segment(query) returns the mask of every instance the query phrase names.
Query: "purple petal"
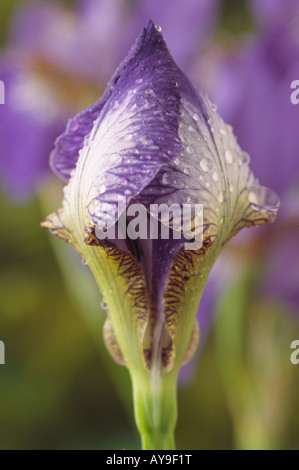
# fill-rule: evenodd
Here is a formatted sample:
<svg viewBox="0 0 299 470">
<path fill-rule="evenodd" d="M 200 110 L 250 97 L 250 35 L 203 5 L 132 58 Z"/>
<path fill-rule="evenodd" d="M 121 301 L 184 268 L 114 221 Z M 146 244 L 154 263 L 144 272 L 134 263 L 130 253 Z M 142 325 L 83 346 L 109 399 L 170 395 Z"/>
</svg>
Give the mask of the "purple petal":
<svg viewBox="0 0 299 470">
<path fill-rule="evenodd" d="M 115 205 L 119 197 L 126 203 L 129 199 L 136 196 L 155 176 L 163 164 L 175 159 L 181 148 L 178 132 L 179 105 L 180 99 L 177 80 L 181 73 L 173 61 L 162 37 L 153 24 L 149 23 L 148 28 L 144 30 L 110 82 L 106 91 L 101 100 L 95 105 L 100 112 L 89 138 L 89 145 L 84 145 L 82 161 L 87 169 L 82 176 L 86 182 L 89 204 L 89 211 L 95 225 L 103 217 L 98 203 Z M 87 111 L 79 128 L 80 133 L 71 131 L 78 124 L 78 116 L 72 120 L 63 136 L 58 139 L 52 159 L 52 167 L 62 176 L 70 175 L 84 141 L 83 129 L 90 132 L 94 116 Z"/>
<path fill-rule="evenodd" d="M 50 167 L 59 177 L 65 181 L 69 180 L 71 173 L 75 167 L 79 156 L 79 152 L 82 148 L 85 140 L 91 132 L 94 122 L 99 115 L 108 98 L 106 93 L 99 101 L 79 113 L 68 122 L 66 130 L 55 142 L 55 148 L 50 157 Z"/>
</svg>

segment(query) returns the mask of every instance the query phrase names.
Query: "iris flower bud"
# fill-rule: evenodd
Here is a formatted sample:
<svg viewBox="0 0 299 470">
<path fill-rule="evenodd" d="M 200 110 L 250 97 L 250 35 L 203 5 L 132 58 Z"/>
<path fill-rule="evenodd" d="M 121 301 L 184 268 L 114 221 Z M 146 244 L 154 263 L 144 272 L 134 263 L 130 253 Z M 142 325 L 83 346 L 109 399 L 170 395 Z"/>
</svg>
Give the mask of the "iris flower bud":
<svg viewBox="0 0 299 470">
<path fill-rule="evenodd" d="M 232 130 L 221 118 L 207 97 L 200 94 L 173 61 L 158 26 L 149 22 L 112 78 L 101 100 L 76 116 L 68 123 L 65 133 L 57 140 L 51 159 L 52 169 L 67 182 L 62 209 L 48 217 L 43 226 L 74 246 L 89 265 L 98 283 L 109 311 L 104 330 L 104 336 L 107 348 L 115 361 L 128 367 L 133 383 L 136 421 L 143 440 L 143 447 L 165 449 L 174 447 L 172 435 L 176 420 L 176 380 L 180 366 L 191 358 L 197 346 L 199 333 L 195 317 L 201 294 L 210 270 L 223 245 L 242 228 L 272 222 L 275 218 L 280 202 L 271 190 L 259 185 L 249 167 L 249 156 L 240 149 Z M 184 232 L 180 215 L 166 220 L 158 210 L 153 217 L 151 207 L 190 208 L 190 231 Z M 198 207 L 202 207 L 202 227 L 200 242 L 192 248 L 191 238 L 197 235 L 195 223 Z M 156 237 L 152 238 L 147 223 L 157 223 Z M 137 224 L 133 222 L 137 207 L 145 208 Z M 163 236 L 164 227 L 168 228 L 169 238 Z M 131 228 L 135 228 L 135 236 L 130 236 Z M 101 230 L 107 237 L 97 236 Z"/>
</svg>

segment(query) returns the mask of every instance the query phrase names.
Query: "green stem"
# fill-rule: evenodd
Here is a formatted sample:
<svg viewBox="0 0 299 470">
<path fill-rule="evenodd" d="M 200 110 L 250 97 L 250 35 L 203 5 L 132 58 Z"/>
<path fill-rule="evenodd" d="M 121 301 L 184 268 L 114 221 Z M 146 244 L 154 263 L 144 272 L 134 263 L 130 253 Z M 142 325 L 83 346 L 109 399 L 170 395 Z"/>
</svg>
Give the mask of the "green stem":
<svg viewBox="0 0 299 470">
<path fill-rule="evenodd" d="M 141 438 L 143 450 L 175 450 L 174 431 L 177 419 L 177 399 L 176 392 L 177 372 L 172 372 L 165 374 L 154 375 L 149 372 L 144 371 L 144 374 L 134 373 L 131 375 L 133 387 L 134 409 L 136 422 Z"/>
</svg>

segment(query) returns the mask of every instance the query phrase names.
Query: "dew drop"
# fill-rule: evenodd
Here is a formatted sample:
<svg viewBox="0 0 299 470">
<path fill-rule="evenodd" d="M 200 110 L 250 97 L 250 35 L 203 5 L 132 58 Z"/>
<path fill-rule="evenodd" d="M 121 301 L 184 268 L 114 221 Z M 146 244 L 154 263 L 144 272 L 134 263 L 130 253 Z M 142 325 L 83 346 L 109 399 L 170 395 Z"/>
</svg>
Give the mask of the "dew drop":
<svg viewBox="0 0 299 470">
<path fill-rule="evenodd" d="M 279 198 L 275 192 L 268 188 L 263 186 L 255 185 L 249 191 L 248 198 L 250 203 L 261 211 L 267 212 L 265 211 L 277 212 L 280 205 L 280 201 Z"/>
<path fill-rule="evenodd" d="M 215 182 L 217 182 L 219 178 L 218 175 L 218 174 L 215 170 L 215 173 L 214 171 L 212 177 Z"/>
<path fill-rule="evenodd" d="M 159 32 L 161 32 L 162 31 L 162 27 L 160 25 L 156 24 L 155 25 L 155 29 Z"/>
<path fill-rule="evenodd" d="M 87 267 L 88 263 L 85 259 L 81 258 L 81 262 L 85 267 L 86 265 Z"/>
<path fill-rule="evenodd" d="M 220 129 L 220 133 L 221 135 L 226 136 L 226 130 L 224 129 Z"/>
<path fill-rule="evenodd" d="M 145 91 L 148 97 L 149 96 L 153 96 L 153 90 L 150 88 L 146 89 Z"/>
<path fill-rule="evenodd" d="M 116 164 L 121 162 L 122 161 L 122 157 L 121 156 L 117 154 L 113 154 L 112 156 L 111 154 L 110 161 L 111 163 L 115 163 Z"/>
<path fill-rule="evenodd" d="M 97 141 L 93 140 L 91 141 L 89 141 L 89 146 L 92 150 L 93 149 L 97 148 L 99 143 Z"/>
<path fill-rule="evenodd" d="M 144 136 L 140 136 L 139 140 L 142 145 L 151 145 L 153 143 L 152 139 L 148 138 L 150 137 Z"/>
<path fill-rule="evenodd" d="M 133 136 L 132 134 L 127 134 L 124 139 L 126 142 L 130 142 L 132 140 Z"/>
<path fill-rule="evenodd" d="M 144 81 L 143 80 L 142 78 L 138 78 L 137 80 L 136 78 L 136 83 L 139 84 L 140 84 Z"/>
<path fill-rule="evenodd" d="M 69 130 L 72 132 L 76 132 L 77 131 L 79 126 L 77 121 L 72 121 L 74 122 L 71 122 L 69 126 Z"/>
<path fill-rule="evenodd" d="M 192 152 L 192 148 L 189 146 L 188 145 L 186 149 L 187 153 L 191 154 Z"/>
<path fill-rule="evenodd" d="M 106 187 L 105 184 L 101 184 L 99 190 L 99 194 L 101 194 L 105 192 L 106 191 Z"/>
<path fill-rule="evenodd" d="M 162 177 L 162 183 L 165 184 L 170 184 L 171 180 L 171 178 L 169 174 L 170 173 L 164 173 Z"/>
<path fill-rule="evenodd" d="M 123 177 L 119 177 L 117 180 L 117 184 L 121 186 L 123 186 L 127 184 L 127 179 Z"/>
<path fill-rule="evenodd" d="M 218 200 L 221 204 L 224 200 L 224 198 L 222 190 L 218 195 Z"/>
<path fill-rule="evenodd" d="M 248 153 L 244 152 L 242 152 L 241 156 L 239 158 L 239 164 L 242 165 L 246 165 L 250 163 L 250 157 Z"/>
<path fill-rule="evenodd" d="M 186 168 L 183 170 L 184 174 L 189 175 L 189 170 Z"/>
<path fill-rule="evenodd" d="M 230 150 L 226 150 L 225 153 L 225 157 L 228 163 L 231 164 L 232 164 L 234 160 L 232 152 Z"/>
<path fill-rule="evenodd" d="M 101 307 L 103 310 L 107 310 L 108 309 L 108 305 L 103 301 L 101 303 Z"/>
<path fill-rule="evenodd" d="M 233 184 L 230 184 L 229 186 L 229 190 L 232 194 L 234 192 L 234 188 Z"/>
<path fill-rule="evenodd" d="M 203 171 L 208 172 L 210 170 L 211 170 L 212 165 L 211 164 L 207 159 L 202 159 L 200 162 L 200 166 Z"/>
</svg>

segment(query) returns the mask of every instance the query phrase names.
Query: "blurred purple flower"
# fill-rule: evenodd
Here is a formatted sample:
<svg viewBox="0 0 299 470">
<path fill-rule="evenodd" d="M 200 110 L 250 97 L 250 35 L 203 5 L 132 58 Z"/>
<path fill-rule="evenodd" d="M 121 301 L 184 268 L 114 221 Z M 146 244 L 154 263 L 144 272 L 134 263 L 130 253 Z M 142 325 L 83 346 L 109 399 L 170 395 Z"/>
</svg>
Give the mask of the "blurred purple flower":
<svg viewBox="0 0 299 470">
<path fill-rule="evenodd" d="M 249 4 L 256 19 L 259 24 L 263 27 L 270 26 L 271 29 L 273 25 L 275 23 L 285 24 L 285 23 L 293 20 L 298 21 L 299 9 L 299 4 L 297 0 L 249 0 Z"/>
<path fill-rule="evenodd" d="M 141 0 L 135 3 L 121 0 L 77 0 L 73 9 L 66 9 L 56 2 L 35 2 L 19 7 L 12 21 L 7 45 L 0 61 L 0 77 L 6 84 L 6 105 L 0 108 L 0 168 L 3 185 L 12 195 L 22 197 L 32 192 L 40 180 L 48 171 L 48 158 L 54 137 L 62 132 L 64 123 L 69 117 L 95 99 L 104 88 L 108 79 L 123 56 L 136 33 L 143 26 L 145 15 L 163 24 L 170 46 L 182 60 L 183 56 L 189 59 L 211 26 L 217 11 L 218 0 L 187 0 L 182 8 L 180 3 L 167 1 L 158 3 Z"/>
<path fill-rule="evenodd" d="M 223 67 L 219 74 L 219 80 L 212 94 L 226 120 L 231 123 L 241 144 L 250 155 L 253 169 L 257 177 L 273 188 L 282 196 L 287 189 L 299 176 L 299 151 L 298 108 L 291 104 L 290 97 L 291 92 L 290 87 L 291 82 L 299 77 L 299 37 L 298 26 L 293 20 L 299 21 L 297 1 L 262 0 L 254 2 L 256 12 L 260 14 L 262 29 L 238 49 L 237 53 L 227 54 Z"/>
</svg>

